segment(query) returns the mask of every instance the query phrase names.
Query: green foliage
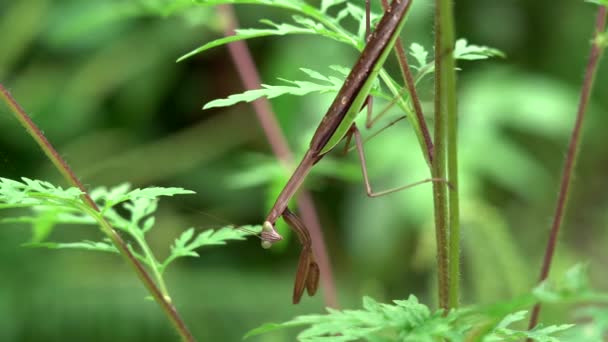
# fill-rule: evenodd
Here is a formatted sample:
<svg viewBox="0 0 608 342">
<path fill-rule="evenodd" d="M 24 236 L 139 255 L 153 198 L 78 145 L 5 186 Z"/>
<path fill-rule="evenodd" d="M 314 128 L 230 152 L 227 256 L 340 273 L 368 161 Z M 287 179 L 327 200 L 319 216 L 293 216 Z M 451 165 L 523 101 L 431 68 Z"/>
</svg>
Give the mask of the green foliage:
<svg viewBox="0 0 608 342">
<path fill-rule="evenodd" d="M 501 57 L 503 58 L 507 56 L 501 51 L 497 49 L 485 46 L 481 46 L 470 44 L 469 45 L 466 39 L 458 39 L 455 44 L 454 51 L 454 58 L 462 60 L 478 60 L 487 59 L 493 57 Z"/>
<path fill-rule="evenodd" d="M 91 209 L 81 199 L 82 192 L 76 188 L 63 189 L 47 182 L 22 178 L 23 182 L 0 178 L 0 209 L 5 209 L 29 207 L 34 211 L 33 215 L 10 218 L 3 218 L 0 222 L 10 222 L 31 223 L 33 228 L 32 240 L 24 245 L 30 247 L 43 247 L 53 249 L 75 249 L 117 253 L 117 249 L 107 238 L 102 241 L 56 242 L 46 240 L 55 225 L 62 224 L 102 224 L 102 216 L 114 228 L 131 237 L 135 244 L 128 246 L 136 257 L 152 270 L 164 294 L 168 295 L 162 275 L 170 263 L 181 257 L 199 257 L 195 250 L 205 246 L 222 245 L 231 240 L 244 240 L 246 236 L 261 232 L 261 226 L 249 226 L 238 229 L 231 227 L 224 227 L 217 230 L 206 230 L 195 236 L 194 228 L 187 229 L 177 238 L 171 247 L 169 256 L 162 262 L 158 262 L 147 243 L 144 235 L 153 228 L 155 221 L 154 214 L 160 197 L 195 193 L 181 188 L 172 188 L 154 187 L 131 190 L 129 184 L 123 184 L 112 188 L 100 187 L 91 191 L 91 196 L 99 207 L 100 213 Z M 126 217 L 119 213 L 120 209 L 127 212 Z"/>
<path fill-rule="evenodd" d="M 505 54 L 499 50 L 485 46 L 480 46 L 468 43 L 466 39 L 458 39 L 455 43 L 453 54 L 455 59 L 460 60 L 466 60 L 470 61 L 487 59 L 493 57 L 505 57 Z M 417 43 L 412 43 L 410 47 L 410 54 L 415 60 L 417 64 L 413 64 L 412 68 L 418 71 L 416 78 L 416 84 L 425 76 L 433 73 L 435 65 L 434 61 L 427 61 L 429 53 L 423 46 Z"/>
<path fill-rule="evenodd" d="M 330 16 L 326 10 L 345 1 L 324 1 L 318 9 L 307 4 L 303 1 L 279 0 L 214 0 L 206 1 L 202 0 L 197 2 L 206 5 L 235 4 L 252 4 L 276 7 L 290 10 L 301 14 L 291 16 L 296 25 L 284 23 L 278 24 L 266 19 L 260 22 L 272 28 L 266 29 L 237 29 L 235 35 L 218 39 L 208 43 L 180 57 L 178 62 L 209 49 L 236 41 L 267 36 L 280 36 L 294 34 L 314 34 L 345 43 L 360 49 L 363 47 L 363 40 L 361 24 L 359 30 L 359 37 L 351 33 L 341 26 L 340 22 L 348 16 L 360 21 L 364 12 L 360 7 L 347 3 L 346 7 L 339 11 L 335 17 Z"/>
<path fill-rule="evenodd" d="M 324 82 L 326 84 L 317 83 L 309 81 L 293 81 L 281 78 L 278 79 L 291 85 L 271 85 L 261 84 L 262 88 L 251 90 L 238 94 L 234 94 L 225 99 L 220 99 L 214 100 L 206 104 L 203 109 L 219 107 L 225 107 L 230 106 L 239 102 L 251 102 L 256 100 L 261 97 L 266 97 L 270 99 L 278 97 L 287 94 L 291 95 L 302 96 L 314 92 L 322 93 L 333 92 L 337 92 L 344 82 L 346 75 L 342 73 L 345 67 L 335 66 L 330 66 L 333 70 L 341 74 L 341 78 L 333 76 L 325 76 L 318 72 L 307 68 L 300 68 L 300 70 L 307 74 L 310 78 Z M 390 98 L 390 95 L 382 92 L 377 88 L 371 93 L 386 98 Z"/>
<path fill-rule="evenodd" d="M 353 341 L 357 340 L 376 341 L 469 341 L 493 342 L 498 341 L 515 341 L 526 339 L 543 342 L 555 342 L 562 341 L 554 335 L 575 329 L 575 324 L 565 324 L 544 326 L 540 325 L 530 330 L 514 328 L 528 316 L 526 309 L 532 306 L 537 299 L 544 303 L 563 304 L 601 304 L 606 302 L 606 296 L 590 288 L 585 265 L 575 265 L 558 281 L 545 283 L 533 290 L 534 296 L 528 294 L 491 305 L 465 307 L 450 311 L 446 316 L 442 310 L 433 312 L 425 305 L 420 303 L 414 295 L 405 300 L 396 300 L 391 304 L 382 304 L 368 297 L 363 297 L 363 308 L 359 310 L 337 310 L 328 308 L 325 315 L 304 315 L 283 323 L 268 323 L 250 331 L 245 337 L 257 335 L 290 327 L 307 326 L 298 336 L 299 341 Z M 593 327 L 596 334 L 608 328 L 608 310 L 588 307 L 579 312 L 597 321 L 597 327 Z M 564 341 L 592 341 L 584 338 L 569 338 Z M 542 291 L 543 296 L 537 295 Z"/>
<path fill-rule="evenodd" d="M 585 2 L 593 3 L 599 5 L 604 6 L 608 6 L 608 0 L 585 0 Z"/>
<path fill-rule="evenodd" d="M 501 319 L 490 316 L 486 310 L 466 308 L 452 311 L 445 316 L 442 310 L 432 312 L 426 305 L 420 304 L 415 296 L 411 296 L 406 300 L 395 300 L 393 305 L 379 303 L 368 297 L 363 298 L 363 310 L 341 310 L 327 309 L 328 315 L 310 315 L 300 316 L 290 321 L 279 324 L 269 323 L 250 331 L 246 337 L 295 326 L 309 326 L 298 335 L 299 341 L 354 341 L 362 339 L 368 341 L 435 341 L 439 340 L 456 341 L 470 340 L 474 336 L 476 341 L 490 342 L 495 341 L 513 341 L 525 338 L 543 342 L 553 342 L 560 341 L 552 335 L 574 327 L 572 324 L 544 326 L 539 326 L 531 330 L 517 330 L 509 327 L 514 323 L 523 320 L 526 316 L 527 311 L 519 311 L 508 314 Z"/>
<path fill-rule="evenodd" d="M 515 330 L 508 327 L 511 325 L 519 321 L 523 321 L 527 315 L 527 311 L 519 311 L 508 315 L 498 324 L 490 334 L 483 338 L 483 342 L 506 341 L 515 341 L 523 339 L 530 339 L 534 341 L 545 342 L 558 342 L 560 340 L 550 335 L 572 328 L 575 325 L 571 324 L 555 325 L 544 327 L 540 325 L 530 330 Z"/>
<path fill-rule="evenodd" d="M 167 266 L 177 258 L 190 256 L 191 257 L 199 257 L 199 254 L 195 250 L 203 246 L 224 245 L 230 240 L 245 240 L 245 237 L 254 233 L 258 233 L 262 230 L 260 226 L 244 226 L 237 229 L 230 227 L 224 227 L 217 230 L 207 230 L 202 232 L 193 239 L 194 233 L 194 228 L 190 228 L 185 231 L 177 238 L 172 246 L 170 255 L 160 266 L 161 273 L 165 270 Z"/>
<path fill-rule="evenodd" d="M 586 277 L 588 266 L 583 264 L 578 264 L 566 272 L 560 281 L 555 284 L 545 281 L 535 288 L 533 294 L 541 301 L 549 303 L 558 303 L 569 302 L 586 301 L 600 303 L 608 303 L 608 294 L 599 292 L 591 288 L 588 278 Z"/>
<path fill-rule="evenodd" d="M 328 314 L 324 315 L 310 315 L 300 316 L 291 321 L 280 324 L 266 324 L 248 333 L 246 337 L 293 326 L 310 326 L 298 335 L 299 341 L 352 341 L 362 339 L 373 341 L 433 341 L 438 338 L 449 338 L 454 339 L 461 335 L 462 331 L 452 329 L 451 325 L 458 316 L 452 313 L 445 317 L 440 312 L 431 313 L 428 307 L 418 302 L 416 296 L 411 296 L 406 300 L 395 300 L 393 305 L 379 303 L 368 297 L 363 297 L 363 310 L 338 310 L 327 308 Z"/>
<path fill-rule="evenodd" d="M 324 84 L 307 81 L 289 80 L 282 78 L 278 79 L 290 85 L 273 85 L 261 84 L 262 88 L 231 95 L 227 98 L 214 100 L 204 105 L 203 109 L 231 106 L 240 102 L 251 102 L 263 97 L 271 99 L 284 95 L 290 95 L 303 96 L 315 92 L 321 93 L 338 92 L 350 70 L 342 66 L 333 65 L 329 67 L 340 74 L 341 78 L 333 76 L 326 76 L 316 71 L 305 68 L 299 68 L 312 79 L 321 81 L 326 83 Z M 454 57 L 461 60 L 480 60 L 492 57 L 505 57 L 501 51 L 489 47 L 470 44 L 463 38 L 456 42 Z M 432 74 L 434 70 L 434 61 L 427 61 L 429 53 L 421 44 L 413 43 L 410 47 L 410 53 L 418 63 L 411 67 L 419 72 L 416 75 L 416 82 L 420 81 L 424 76 Z M 216 40 L 207 44 L 203 50 L 230 42 L 247 38 L 238 31 L 236 35 Z M 390 100 L 393 96 L 383 91 L 377 83 L 370 92 L 373 96 L 377 96 Z"/>
</svg>

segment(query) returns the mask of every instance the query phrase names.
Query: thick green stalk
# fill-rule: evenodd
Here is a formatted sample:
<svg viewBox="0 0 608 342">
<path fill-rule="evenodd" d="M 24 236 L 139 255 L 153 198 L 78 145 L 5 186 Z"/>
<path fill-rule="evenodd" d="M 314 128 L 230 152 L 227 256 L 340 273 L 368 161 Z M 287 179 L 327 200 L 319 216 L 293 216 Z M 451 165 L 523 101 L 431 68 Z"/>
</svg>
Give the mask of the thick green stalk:
<svg viewBox="0 0 608 342">
<path fill-rule="evenodd" d="M 453 0 L 439 0 L 438 18 L 440 27 L 440 49 L 435 50 L 440 52 L 439 57 L 441 65 L 441 100 L 445 112 L 447 127 L 446 133 L 448 181 L 450 185 L 448 200 L 449 254 L 449 308 L 457 308 L 459 304 L 460 254 L 460 225 L 459 204 L 457 131 L 456 71 L 456 66 L 453 54 L 453 49 L 455 42 L 453 4 Z"/>
<path fill-rule="evenodd" d="M 437 0 L 435 18 L 435 99 L 434 103 L 435 117 L 434 137 L 435 149 L 432 166 L 433 178 L 446 179 L 446 164 L 447 148 L 446 144 L 448 119 L 447 118 L 447 92 L 446 81 L 449 77 L 447 72 L 448 68 L 445 57 L 452 54 L 452 45 L 446 44 L 443 33 L 443 18 L 446 0 Z M 437 253 L 437 262 L 439 302 L 439 307 L 447 311 L 449 307 L 449 292 L 451 288 L 448 268 L 449 264 L 448 228 L 447 185 L 443 182 L 433 182 L 433 194 L 435 214 L 435 222 Z"/>
<path fill-rule="evenodd" d="M 133 255 L 120 235 L 116 232 L 102 215 L 92 215 L 99 221 L 102 232 L 108 236 L 120 253 L 132 267 L 144 285 L 155 300 L 160 306 L 183 340 L 183 341 L 194 342 L 194 338 L 168 297 L 164 296 L 139 260 Z M 82 197 L 83 201 L 91 210 L 91 214 L 95 214 L 99 213 L 99 209 L 75 174 L 64 160 L 22 108 L 10 94 L 2 84 L 0 84 L 0 97 L 6 104 L 17 119 L 32 137 L 55 166 L 68 182 L 71 185 L 80 189 L 83 193 Z"/>
</svg>

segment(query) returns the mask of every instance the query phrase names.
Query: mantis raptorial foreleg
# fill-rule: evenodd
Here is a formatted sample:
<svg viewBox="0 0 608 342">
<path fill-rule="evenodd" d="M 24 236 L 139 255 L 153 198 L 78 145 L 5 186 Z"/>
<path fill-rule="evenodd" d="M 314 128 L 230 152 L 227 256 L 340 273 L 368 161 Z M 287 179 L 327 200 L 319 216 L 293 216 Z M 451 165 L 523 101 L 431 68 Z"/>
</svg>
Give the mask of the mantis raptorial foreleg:
<svg viewBox="0 0 608 342">
<path fill-rule="evenodd" d="M 308 230 L 297 216 L 286 207 L 282 215 L 284 219 L 297 235 L 302 246 L 294 286 L 293 298 L 292 299 L 294 304 L 299 303 L 305 288 L 309 296 L 313 296 L 316 292 L 318 288 L 319 278 L 319 268 L 315 260 L 312 248 L 312 242 Z"/>
</svg>

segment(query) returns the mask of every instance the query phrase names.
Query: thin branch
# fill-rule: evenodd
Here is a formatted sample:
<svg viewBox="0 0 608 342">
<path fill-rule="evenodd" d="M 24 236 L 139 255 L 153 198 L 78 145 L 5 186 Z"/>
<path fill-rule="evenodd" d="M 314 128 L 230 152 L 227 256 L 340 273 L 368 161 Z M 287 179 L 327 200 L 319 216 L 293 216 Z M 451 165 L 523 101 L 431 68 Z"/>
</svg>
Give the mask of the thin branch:
<svg viewBox="0 0 608 342">
<path fill-rule="evenodd" d="M 338 307 L 337 297 L 331 265 L 320 225 L 311 196 L 307 191 L 301 191 L 298 197 L 298 203 L 304 224 L 309 228 L 313 245 L 313 251 L 320 270 L 321 279 L 324 295 L 325 306 L 334 308 Z M 261 98 L 253 102 L 256 115 L 272 149 L 277 158 L 287 167 L 293 163 L 293 157 L 290 151 L 286 140 L 277 122 L 269 102 L 266 98 Z M 261 81 L 256 67 L 245 41 L 237 41 L 228 44 L 230 55 L 237 69 L 246 90 L 256 89 L 260 87 Z M 218 11 L 225 19 L 224 35 L 233 35 L 238 25 L 232 5 L 218 5 Z"/>
<path fill-rule="evenodd" d="M 133 268 L 144 285 L 165 313 L 183 340 L 190 342 L 195 342 L 194 338 L 172 303 L 170 297 L 164 296 L 144 267 L 131 252 L 122 238 L 100 214 L 99 219 L 102 231 L 110 238 L 117 249 Z M 99 209 L 83 185 L 79 180 L 66 162 L 46 138 L 40 130 L 4 86 L 0 83 L 0 97 L 8 106 L 16 118 L 32 137 L 55 166 L 68 182 L 69 184 L 80 189 L 83 193 L 82 198 L 85 204 L 97 213 Z"/>
<path fill-rule="evenodd" d="M 399 38 L 395 45 L 394 49 L 402 75 L 407 87 L 413 105 L 414 111 L 420 126 L 426 148 L 426 157 L 430 164 L 433 162 L 434 148 L 433 144 L 422 108 L 421 103 L 416 88 L 415 82 L 411 72 L 411 70 L 407 61 L 407 55 L 403 46 L 402 42 Z M 382 0 L 382 6 L 385 11 L 389 7 L 388 0 Z"/>
<path fill-rule="evenodd" d="M 582 86 L 575 123 L 572 131 L 567 153 L 564 164 L 558 197 L 555 212 L 540 274 L 539 282 L 544 281 L 548 277 L 556 247 L 559 231 L 562 224 L 565 212 L 574 170 L 580 144 L 581 131 L 589 99 L 592 89 L 600 58 L 604 47 L 600 42 L 600 38 L 606 26 L 606 6 L 599 6 L 596 22 L 594 38 L 589 57 Z M 537 325 L 541 307 L 539 302 L 534 307 L 530 318 L 529 329 L 533 328 Z"/>
</svg>

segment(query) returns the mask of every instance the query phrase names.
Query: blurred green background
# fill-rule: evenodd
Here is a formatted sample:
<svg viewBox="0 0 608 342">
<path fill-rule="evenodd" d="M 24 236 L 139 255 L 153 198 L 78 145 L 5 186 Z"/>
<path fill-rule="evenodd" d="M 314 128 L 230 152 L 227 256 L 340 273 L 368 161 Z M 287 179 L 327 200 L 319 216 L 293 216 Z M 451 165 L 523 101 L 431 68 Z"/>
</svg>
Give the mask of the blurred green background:
<svg viewBox="0 0 608 342">
<path fill-rule="evenodd" d="M 200 110 L 208 101 L 242 91 L 242 85 L 224 46 L 175 64 L 177 57 L 221 35 L 223 21 L 214 8 L 195 6 L 188 1 L 136 0 L 129 1 L 87 0 L 0 0 L 0 82 L 6 85 L 88 187 L 131 182 L 136 188 L 153 185 L 185 187 L 198 194 L 161 200 L 155 230 L 149 235 L 150 243 L 161 257 L 178 234 L 189 226 L 202 229 L 234 224 L 260 224 L 287 171 L 281 173 L 248 103 L 217 110 Z M 581 1 L 456 1 L 457 34 L 473 43 L 497 48 L 507 53 L 508 59 L 460 63 L 459 78 L 463 303 L 487 303 L 524 293 L 535 283 L 553 211 L 560 171 L 588 52 L 596 6 Z M 3 223 L 0 229 L 0 341 L 165 341 L 178 339 L 155 303 L 148 301 L 143 287 L 120 257 L 96 253 L 21 248 L 30 239 L 30 227 Z M 325 233 L 342 307 L 359 307 L 362 294 L 383 301 L 405 298 L 412 293 L 428 304 L 435 306 L 435 264 L 430 185 L 372 200 L 365 196 L 356 155 L 333 154 L 320 163 L 308 181 Z M 297 314 L 323 312 L 322 293 L 294 307 L 290 298 L 299 248 L 293 239 L 265 252 L 254 239 L 199 251 L 202 257 L 178 262 L 166 275 L 174 302 L 200 341 L 237 341 L 248 330 L 268 321 L 285 321 Z M 600 288 L 608 287 L 606 270 L 608 157 L 605 146 L 608 73 L 600 67 L 588 115 L 577 174 L 553 273 L 557 275 L 578 261 L 590 261 L 593 283 Z M 278 78 L 307 79 L 298 68 L 304 67 L 330 74 L 329 64 L 352 66 L 357 52 L 335 42 L 313 36 L 289 36 L 248 41 L 264 83 L 279 84 Z M 411 128 L 402 122 L 366 144 L 372 183 L 378 190 L 426 178 L 428 172 Z M 23 176 L 65 183 L 3 104 L 0 108 L 0 176 L 14 178 Z M 271 102 L 294 153 L 300 157 L 333 94 L 300 97 L 284 96 Z M 415 1 L 403 35 L 405 43 L 418 42 L 431 50 L 433 6 L 431 1 Z M 244 5 L 235 7 L 242 27 L 260 27 L 259 18 L 289 22 L 291 13 L 264 7 Z M 54 242 L 101 238 L 99 231 L 59 226 L 50 237 Z M 419 86 L 427 116 L 432 120 L 432 82 L 429 78 Z M 557 308 L 544 311 L 545 321 L 569 321 L 568 311 Z M 264 341 L 293 341 L 293 332 L 279 332 L 253 339 Z M 392 56 L 386 68 L 397 70 Z"/>
</svg>

